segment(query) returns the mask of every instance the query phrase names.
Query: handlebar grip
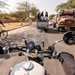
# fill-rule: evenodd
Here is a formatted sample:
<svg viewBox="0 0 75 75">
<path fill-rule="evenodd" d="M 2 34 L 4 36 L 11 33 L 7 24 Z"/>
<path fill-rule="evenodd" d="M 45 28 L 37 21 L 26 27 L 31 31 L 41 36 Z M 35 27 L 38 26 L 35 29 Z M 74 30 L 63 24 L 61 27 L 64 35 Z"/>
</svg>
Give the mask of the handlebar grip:
<svg viewBox="0 0 75 75">
<path fill-rule="evenodd" d="M 26 50 L 26 47 L 21 47 L 23 48 L 17 47 L 10 47 L 9 50 L 16 50 L 26 52 L 27 48 Z"/>
</svg>

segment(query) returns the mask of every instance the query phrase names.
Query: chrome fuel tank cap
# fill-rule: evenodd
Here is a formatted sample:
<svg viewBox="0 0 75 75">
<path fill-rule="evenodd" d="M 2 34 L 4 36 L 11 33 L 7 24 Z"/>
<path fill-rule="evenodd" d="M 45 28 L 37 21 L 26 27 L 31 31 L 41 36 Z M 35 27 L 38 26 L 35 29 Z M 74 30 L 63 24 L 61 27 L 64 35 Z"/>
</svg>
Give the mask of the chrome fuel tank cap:
<svg viewBox="0 0 75 75">
<path fill-rule="evenodd" d="M 34 64 L 31 62 L 29 61 L 27 62 L 21 67 L 27 71 L 31 71 L 34 67 Z"/>
</svg>

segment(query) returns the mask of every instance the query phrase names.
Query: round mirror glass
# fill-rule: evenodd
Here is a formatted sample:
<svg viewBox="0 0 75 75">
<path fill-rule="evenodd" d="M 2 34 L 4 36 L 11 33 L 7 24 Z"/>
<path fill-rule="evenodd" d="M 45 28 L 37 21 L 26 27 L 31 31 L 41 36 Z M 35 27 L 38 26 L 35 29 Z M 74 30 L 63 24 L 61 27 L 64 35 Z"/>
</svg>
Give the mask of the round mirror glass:
<svg viewBox="0 0 75 75">
<path fill-rule="evenodd" d="M 71 45 L 75 44 L 75 32 L 71 31 L 69 31 L 65 33 L 63 37 L 64 42 L 69 45 Z"/>
</svg>

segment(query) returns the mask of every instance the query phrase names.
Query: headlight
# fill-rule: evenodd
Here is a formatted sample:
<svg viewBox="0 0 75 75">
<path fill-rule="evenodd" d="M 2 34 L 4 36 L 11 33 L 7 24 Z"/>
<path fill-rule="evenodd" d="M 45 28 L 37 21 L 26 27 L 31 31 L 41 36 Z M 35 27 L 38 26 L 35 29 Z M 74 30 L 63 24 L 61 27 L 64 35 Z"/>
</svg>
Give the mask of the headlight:
<svg viewBox="0 0 75 75">
<path fill-rule="evenodd" d="M 35 47 L 35 43 L 33 41 L 29 41 L 31 42 L 28 42 L 27 47 L 29 50 L 33 50 Z"/>
</svg>

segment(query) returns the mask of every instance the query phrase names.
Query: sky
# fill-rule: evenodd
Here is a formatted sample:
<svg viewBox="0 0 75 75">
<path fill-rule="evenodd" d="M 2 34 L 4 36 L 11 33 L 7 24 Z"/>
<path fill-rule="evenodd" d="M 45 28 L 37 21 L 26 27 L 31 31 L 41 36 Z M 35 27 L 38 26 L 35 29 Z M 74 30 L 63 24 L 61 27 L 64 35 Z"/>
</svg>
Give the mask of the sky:
<svg viewBox="0 0 75 75">
<path fill-rule="evenodd" d="M 13 11 L 12 12 L 16 10 L 17 3 L 16 5 L 16 3 L 24 1 L 27 1 L 34 4 L 39 10 L 40 8 L 40 11 L 48 11 L 49 14 L 53 14 L 56 13 L 55 10 L 56 6 L 62 3 L 64 3 L 68 1 L 66 0 L 0 0 L 0 1 L 4 1 L 8 3 L 10 6 L 8 7 L 9 11 L 6 9 L 1 9 L 4 11 L 9 12 Z"/>
</svg>

